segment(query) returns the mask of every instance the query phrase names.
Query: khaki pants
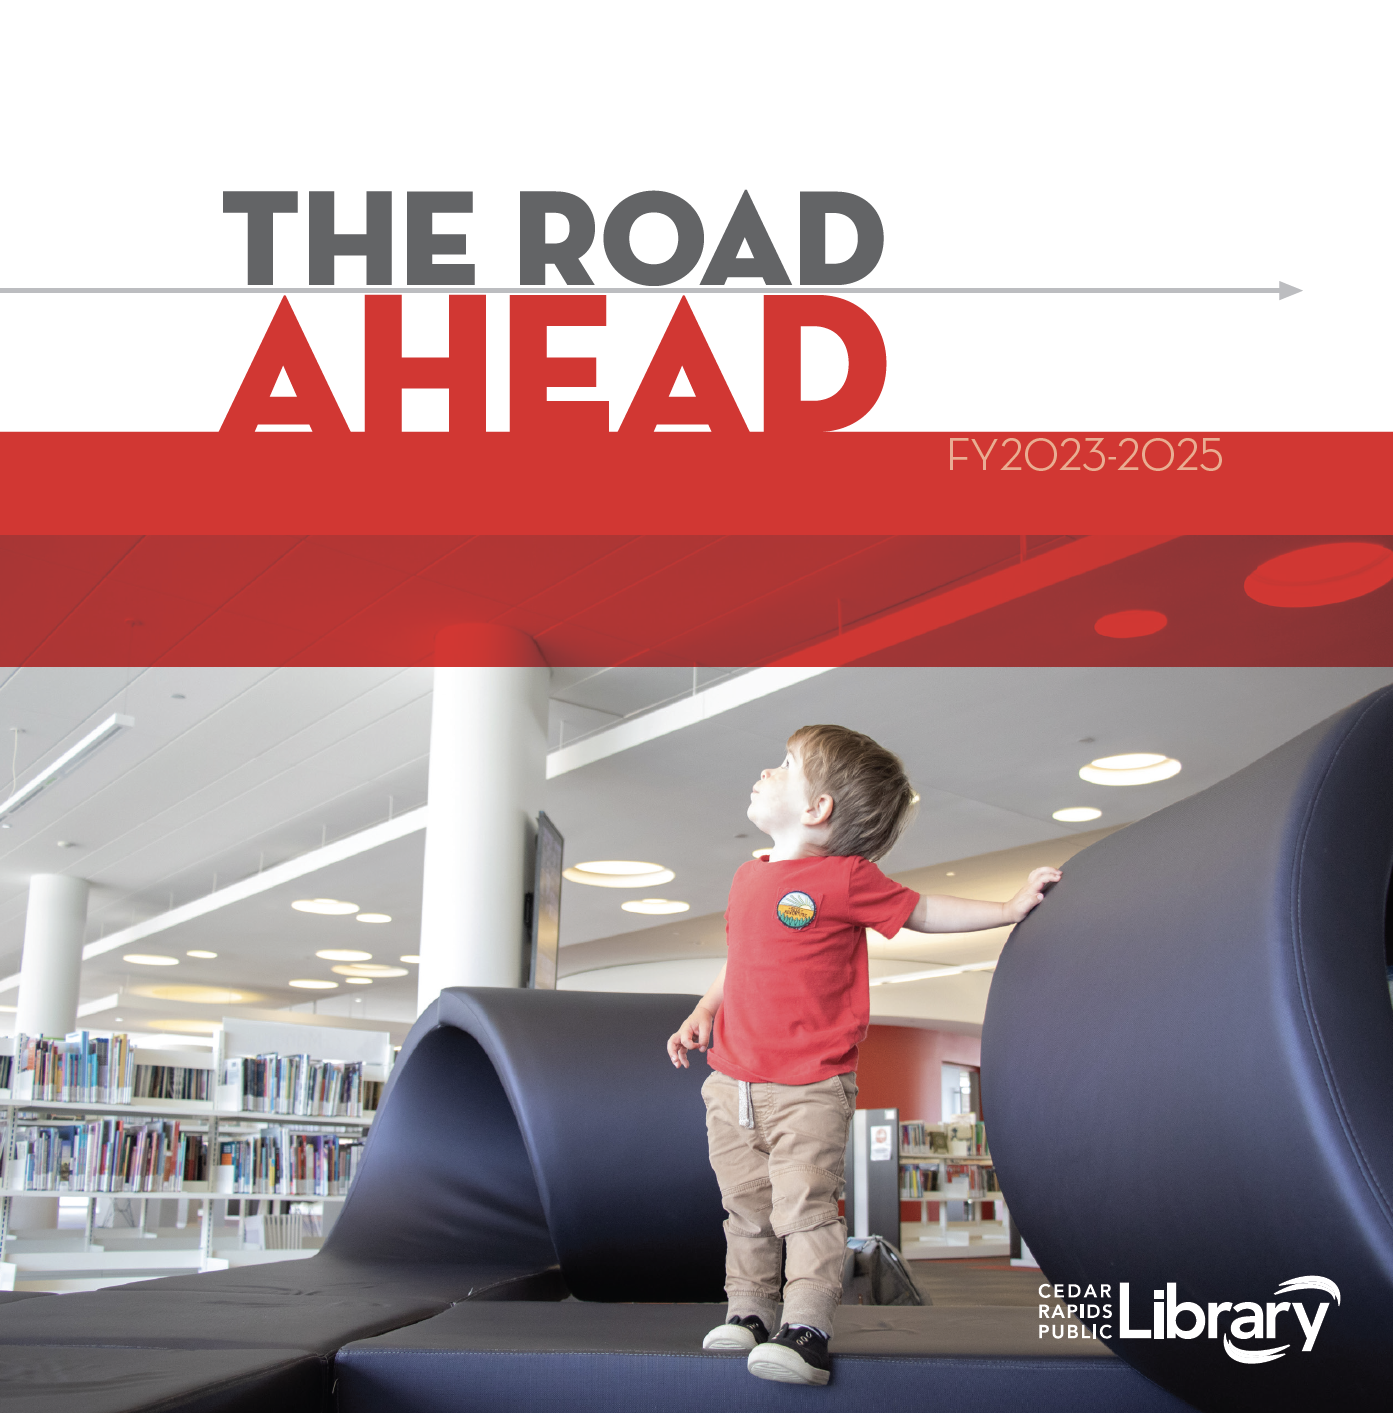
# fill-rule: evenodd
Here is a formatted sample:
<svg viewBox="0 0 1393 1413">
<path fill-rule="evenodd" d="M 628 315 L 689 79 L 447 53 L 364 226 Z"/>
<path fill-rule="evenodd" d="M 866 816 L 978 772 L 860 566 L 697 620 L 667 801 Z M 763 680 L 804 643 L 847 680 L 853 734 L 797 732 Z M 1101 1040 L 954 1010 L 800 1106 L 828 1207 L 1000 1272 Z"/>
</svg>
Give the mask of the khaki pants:
<svg viewBox="0 0 1393 1413">
<path fill-rule="evenodd" d="M 758 1315 L 772 1331 L 780 1290 L 781 1258 L 786 1250 L 783 1323 L 812 1325 L 831 1335 L 835 1309 L 840 1303 L 846 1229 L 837 1207 L 843 1188 L 845 1150 L 857 1092 L 855 1074 L 847 1073 L 803 1086 L 756 1082 L 749 1087 L 754 1128 L 739 1126 L 739 1083 L 714 1069 L 703 1085 L 710 1157 L 726 1211 L 728 1317 Z"/>
</svg>

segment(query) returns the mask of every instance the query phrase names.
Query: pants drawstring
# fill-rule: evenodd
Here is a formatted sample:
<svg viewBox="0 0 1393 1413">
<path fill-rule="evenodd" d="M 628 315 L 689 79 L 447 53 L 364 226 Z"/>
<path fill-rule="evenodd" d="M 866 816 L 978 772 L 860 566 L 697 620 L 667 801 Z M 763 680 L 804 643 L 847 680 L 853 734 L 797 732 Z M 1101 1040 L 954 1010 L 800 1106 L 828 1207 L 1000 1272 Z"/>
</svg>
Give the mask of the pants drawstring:
<svg viewBox="0 0 1393 1413">
<path fill-rule="evenodd" d="M 745 1081 L 737 1081 L 739 1097 L 739 1110 L 738 1125 L 743 1128 L 751 1129 L 755 1127 L 753 1112 L 751 1084 Z"/>
</svg>

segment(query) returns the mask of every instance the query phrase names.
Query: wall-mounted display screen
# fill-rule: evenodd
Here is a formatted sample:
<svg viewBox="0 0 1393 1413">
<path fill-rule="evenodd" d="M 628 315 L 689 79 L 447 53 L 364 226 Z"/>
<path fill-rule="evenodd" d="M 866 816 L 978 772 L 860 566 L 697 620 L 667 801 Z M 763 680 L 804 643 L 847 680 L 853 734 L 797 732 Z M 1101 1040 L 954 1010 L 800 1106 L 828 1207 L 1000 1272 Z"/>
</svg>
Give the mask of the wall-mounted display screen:
<svg viewBox="0 0 1393 1413">
<path fill-rule="evenodd" d="M 531 934 L 529 986 L 539 989 L 556 989 L 564 838 L 543 811 L 538 816 L 538 826 L 531 920 Z"/>
</svg>

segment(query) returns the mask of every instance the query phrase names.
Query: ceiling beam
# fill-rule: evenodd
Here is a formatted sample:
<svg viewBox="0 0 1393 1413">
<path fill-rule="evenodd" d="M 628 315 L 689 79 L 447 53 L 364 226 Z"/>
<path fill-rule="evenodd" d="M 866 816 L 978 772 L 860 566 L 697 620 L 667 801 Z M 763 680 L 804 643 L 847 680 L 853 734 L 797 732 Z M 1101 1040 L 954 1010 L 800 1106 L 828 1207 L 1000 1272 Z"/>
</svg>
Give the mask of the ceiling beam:
<svg viewBox="0 0 1393 1413">
<path fill-rule="evenodd" d="M 420 807 L 264 870 L 193 901 L 127 927 L 84 946 L 83 961 L 140 941 L 208 914 L 425 828 L 428 820 L 428 805 Z M 19 973 L 0 979 L 0 994 L 19 986 Z"/>
<path fill-rule="evenodd" d="M 763 667 L 725 680 L 646 713 L 604 728 L 570 745 L 548 753 L 546 778 L 550 779 L 702 721 L 830 670 L 829 666 L 805 665 L 796 667 Z"/>
<path fill-rule="evenodd" d="M 1168 542 L 1173 536 L 1093 536 L 1082 537 L 983 577 L 955 586 L 777 659 L 773 667 L 790 668 L 819 664 L 830 666 L 849 665 L 940 628 Z"/>
</svg>

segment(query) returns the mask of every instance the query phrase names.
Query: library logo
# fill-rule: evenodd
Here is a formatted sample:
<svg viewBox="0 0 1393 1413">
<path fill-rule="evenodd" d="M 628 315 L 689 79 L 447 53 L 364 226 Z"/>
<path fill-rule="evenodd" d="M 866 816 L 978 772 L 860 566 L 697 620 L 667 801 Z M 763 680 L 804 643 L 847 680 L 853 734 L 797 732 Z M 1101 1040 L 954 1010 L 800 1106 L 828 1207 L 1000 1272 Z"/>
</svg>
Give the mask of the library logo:
<svg viewBox="0 0 1393 1413">
<path fill-rule="evenodd" d="M 816 906 L 813 899 L 805 892 L 791 891 L 781 898 L 776 907 L 776 916 L 783 925 L 794 930 L 801 930 L 811 925 L 816 917 Z"/>
<path fill-rule="evenodd" d="M 1301 1352 L 1311 1353 L 1332 1303 L 1340 1305 L 1340 1288 L 1329 1278 L 1311 1275 L 1285 1280 L 1274 1293 L 1278 1296 L 1292 1296 L 1301 1290 L 1315 1293 L 1314 1310 L 1301 1300 L 1210 1302 L 1205 1305 L 1178 1299 L 1176 1282 L 1154 1291 L 1150 1325 L 1132 1326 L 1133 1308 L 1129 1283 L 1118 1283 L 1117 1322 L 1113 1325 L 1112 1285 L 1042 1284 L 1039 1288 L 1039 1338 L 1101 1340 L 1121 1339 L 1190 1340 L 1205 1336 L 1210 1340 L 1221 1339 L 1225 1354 L 1238 1363 L 1252 1365 L 1268 1364 L 1284 1356 L 1296 1341 L 1295 1336 L 1277 1345 L 1279 1319 L 1287 1334 L 1293 1321 L 1300 1326 Z M 1269 1341 L 1261 1347 L 1249 1347 L 1249 1341 Z"/>
<path fill-rule="evenodd" d="M 1236 1362 L 1251 1365 L 1268 1364 L 1284 1356 L 1296 1340 L 1259 1347 L 1245 1347 L 1248 1341 L 1279 1339 L 1278 1322 L 1283 1315 L 1300 1326 L 1301 1353 L 1311 1352 L 1332 1302 L 1340 1304 L 1339 1287 L 1329 1278 L 1313 1275 L 1288 1279 L 1273 1292 L 1278 1296 L 1291 1296 L 1303 1290 L 1332 1298 L 1316 1301 L 1312 1312 L 1303 1301 L 1293 1299 L 1273 1301 L 1208 1302 L 1206 1306 L 1177 1299 L 1176 1283 L 1154 1291 L 1151 1327 L 1132 1327 L 1129 1284 L 1119 1283 L 1119 1339 L 1221 1339 L 1225 1353 Z M 1226 1316 L 1227 1329 L 1220 1330 Z"/>
</svg>

